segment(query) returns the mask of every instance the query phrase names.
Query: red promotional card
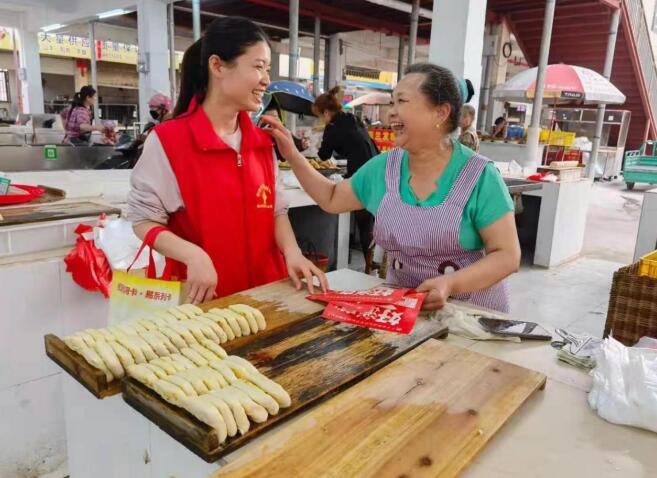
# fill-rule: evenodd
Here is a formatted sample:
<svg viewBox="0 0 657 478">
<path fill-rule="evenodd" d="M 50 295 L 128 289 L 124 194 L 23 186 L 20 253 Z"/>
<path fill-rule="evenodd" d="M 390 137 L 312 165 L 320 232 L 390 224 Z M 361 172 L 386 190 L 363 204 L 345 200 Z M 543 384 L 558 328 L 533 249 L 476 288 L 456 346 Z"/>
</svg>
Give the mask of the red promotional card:
<svg viewBox="0 0 657 478">
<path fill-rule="evenodd" d="M 368 290 L 352 291 L 330 291 L 323 293 L 312 294 L 306 297 L 311 300 L 326 302 L 340 302 L 357 303 L 380 304 L 394 304 L 402 300 L 412 289 L 399 288 L 383 284 Z"/>
<path fill-rule="evenodd" d="M 413 328 L 426 295 L 425 293 L 411 293 L 394 304 L 376 304 L 341 302 L 332 302 L 328 304 L 322 315 L 326 319 L 403 334 L 409 334 Z"/>
</svg>

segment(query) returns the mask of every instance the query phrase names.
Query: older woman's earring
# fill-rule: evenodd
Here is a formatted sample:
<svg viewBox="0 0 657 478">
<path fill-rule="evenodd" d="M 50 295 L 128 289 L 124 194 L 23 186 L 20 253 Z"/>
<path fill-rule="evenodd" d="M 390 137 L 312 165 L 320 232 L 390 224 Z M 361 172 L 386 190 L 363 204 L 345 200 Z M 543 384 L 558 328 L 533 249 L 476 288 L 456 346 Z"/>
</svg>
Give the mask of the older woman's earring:
<svg viewBox="0 0 657 478">
<path fill-rule="evenodd" d="M 435 123 L 435 128 L 438 129 L 440 129 L 442 127 L 442 123 L 437 123 L 436 125 Z"/>
</svg>

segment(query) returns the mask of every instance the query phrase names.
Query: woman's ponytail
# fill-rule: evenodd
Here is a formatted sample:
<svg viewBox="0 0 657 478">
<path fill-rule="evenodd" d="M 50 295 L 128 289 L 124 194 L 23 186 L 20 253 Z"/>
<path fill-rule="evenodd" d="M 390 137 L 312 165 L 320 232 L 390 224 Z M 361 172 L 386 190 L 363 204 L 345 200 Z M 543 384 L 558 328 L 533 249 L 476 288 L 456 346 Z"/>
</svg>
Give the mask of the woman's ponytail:
<svg viewBox="0 0 657 478">
<path fill-rule="evenodd" d="M 198 94 L 205 90 L 202 77 L 201 58 L 202 41 L 200 38 L 190 46 L 184 53 L 180 68 L 181 70 L 181 79 L 179 95 L 172 116 L 176 117 L 187 112 L 192 99 Z M 204 82 L 207 83 L 207 76 Z"/>
</svg>

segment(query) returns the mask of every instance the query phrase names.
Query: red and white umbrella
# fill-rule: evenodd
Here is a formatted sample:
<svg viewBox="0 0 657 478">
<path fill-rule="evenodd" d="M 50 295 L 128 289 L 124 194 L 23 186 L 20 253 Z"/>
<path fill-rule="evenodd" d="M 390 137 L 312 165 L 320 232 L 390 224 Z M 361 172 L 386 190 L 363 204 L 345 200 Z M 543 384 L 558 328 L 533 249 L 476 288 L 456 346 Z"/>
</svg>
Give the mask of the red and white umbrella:
<svg viewBox="0 0 657 478">
<path fill-rule="evenodd" d="M 544 100 L 550 103 L 555 102 L 559 103 L 572 102 L 591 104 L 623 104 L 626 99 L 625 95 L 608 80 L 598 73 L 592 70 L 578 66 L 562 64 L 547 65 L 544 87 Z M 520 73 L 496 88 L 493 94 L 494 99 L 519 102 L 531 102 L 535 96 L 537 68 L 531 68 Z"/>
</svg>

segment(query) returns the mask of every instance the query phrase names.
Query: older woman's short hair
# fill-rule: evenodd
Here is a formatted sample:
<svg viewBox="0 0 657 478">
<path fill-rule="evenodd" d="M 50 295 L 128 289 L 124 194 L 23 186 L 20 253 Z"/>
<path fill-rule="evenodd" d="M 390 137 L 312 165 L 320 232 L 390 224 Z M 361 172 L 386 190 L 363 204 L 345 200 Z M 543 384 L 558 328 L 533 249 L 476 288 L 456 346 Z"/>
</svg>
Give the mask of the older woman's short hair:
<svg viewBox="0 0 657 478">
<path fill-rule="evenodd" d="M 468 104 L 464 104 L 462 108 L 462 115 L 467 115 L 472 118 L 474 118 L 476 113 L 475 109 L 472 105 Z"/>
<path fill-rule="evenodd" d="M 461 109 L 463 105 L 463 100 L 457 80 L 449 69 L 430 63 L 417 63 L 407 67 L 406 74 L 411 74 L 413 73 L 422 74 L 426 77 L 420 87 L 422 92 L 432 105 L 437 106 L 448 103 L 451 108 L 448 123 L 450 133 L 458 127 L 460 121 Z"/>
</svg>

